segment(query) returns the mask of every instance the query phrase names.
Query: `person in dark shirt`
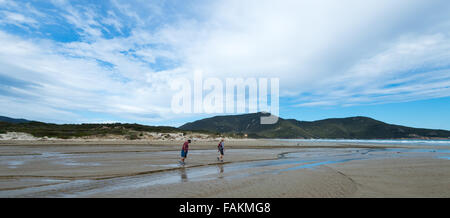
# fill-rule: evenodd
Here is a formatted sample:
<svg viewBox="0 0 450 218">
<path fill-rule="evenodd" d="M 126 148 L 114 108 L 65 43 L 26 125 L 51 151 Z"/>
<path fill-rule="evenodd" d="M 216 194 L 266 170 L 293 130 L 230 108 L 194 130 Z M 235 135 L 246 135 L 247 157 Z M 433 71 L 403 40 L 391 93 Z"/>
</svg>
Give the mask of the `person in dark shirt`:
<svg viewBox="0 0 450 218">
<path fill-rule="evenodd" d="M 220 154 L 220 156 L 216 158 L 218 159 L 216 160 L 223 162 L 224 150 L 224 139 L 221 139 L 221 140 L 218 145 L 218 151 Z"/>
<path fill-rule="evenodd" d="M 185 141 L 182 147 L 181 154 L 181 158 L 180 163 L 181 165 L 185 165 L 185 160 L 187 157 L 188 152 L 189 148 L 189 145 L 191 142 L 190 138 L 189 140 Z"/>
</svg>

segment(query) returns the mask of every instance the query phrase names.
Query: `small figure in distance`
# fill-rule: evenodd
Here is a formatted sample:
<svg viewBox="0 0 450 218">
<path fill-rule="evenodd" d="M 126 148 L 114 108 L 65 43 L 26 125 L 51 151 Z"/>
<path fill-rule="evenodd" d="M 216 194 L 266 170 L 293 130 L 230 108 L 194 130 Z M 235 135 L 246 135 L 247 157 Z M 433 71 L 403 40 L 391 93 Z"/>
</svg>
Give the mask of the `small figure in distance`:
<svg viewBox="0 0 450 218">
<path fill-rule="evenodd" d="M 189 143 L 190 145 L 191 141 L 189 138 L 187 141 L 185 141 L 182 147 L 181 152 L 181 160 L 179 161 L 180 165 L 184 166 L 185 164 L 185 160 L 187 157 L 188 152 L 189 148 Z"/>
<path fill-rule="evenodd" d="M 220 154 L 219 158 L 218 156 L 217 159 L 218 161 L 223 162 L 224 150 L 224 139 L 221 139 L 221 140 L 218 145 L 218 151 Z"/>
</svg>

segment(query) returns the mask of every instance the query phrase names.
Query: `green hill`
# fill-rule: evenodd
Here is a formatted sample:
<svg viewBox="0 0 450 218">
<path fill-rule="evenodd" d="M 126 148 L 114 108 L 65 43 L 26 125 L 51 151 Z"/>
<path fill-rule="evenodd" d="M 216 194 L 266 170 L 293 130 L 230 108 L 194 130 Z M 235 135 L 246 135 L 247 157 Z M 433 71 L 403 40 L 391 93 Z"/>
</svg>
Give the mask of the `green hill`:
<svg viewBox="0 0 450 218">
<path fill-rule="evenodd" d="M 352 139 L 385 139 L 408 138 L 441 138 L 450 139 L 450 131 L 406 127 L 398 125 L 388 124 L 371 118 L 358 116 L 359 117 L 339 118 L 327 119 L 310 122 L 279 118 L 278 123 L 267 125 L 261 125 L 260 120 L 261 116 L 268 116 L 268 114 L 260 113 L 237 115 L 217 116 L 188 123 L 178 128 L 167 126 L 151 126 L 136 124 L 124 124 L 120 123 L 108 124 L 55 124 L 24 120 L 20 119 L 4 118 L 0 123 L 0 133 L 13 132 L 21 132 L 28 133 L 36 137 L 46 137 L 68 138 L 94 136 L 93 137 L 109 135 L 119 135 L 129 139 L 139 139 L 146 132 L 173 133 L 205 133 L 209 135 L 222 135 L 236 137 L 243 137 L 246 135 L 250 138 L 322 138 L 337 139 L 341 138 Z"/>
<path fill-rule="evenodd" d="M 223 134 L 232 134 L 241 135 L 246 134 L 250 137 L 255 138 L 326 138 L 335 139 L 339 138 L 356 139 L 374 139 L 417 138 L 450 138 L 450 131 L 428 129 L 414 128 L 397 125 L 388 124 L 371 118 L 358 116 L 358 117 L 341 118 L 327 119 L 310 122 L 279 118 L 277 123 L 269 125 L 260 125 L 260 117 L 268 114 L 260 113 L 249 114 L 212 117 L 185 124 L 179 127 L 180 129 L 193 131 L 206 130 Z"/>
<path fill-rule="evenodd" d="M 0 122 L 13 123 L 26 123 L 31 122 L 31 121 L 24 119 L 18 119 L 2 116 L 0 116 Z"/>
<path fill-rule="evenodd" d="M 31 121 L 26 123 L 16 123 L 0 122 L 0 133 L 13 132 L 21 132 L 28 133 L 36 137 L 53 137 L 66 139 L 75 137 L 98 136 L 104 136 L 108 134 L 124 136 L 129 139 L 138 139 L 140 134 L 143 132 L 160 132 L 164 133 L 187 132 L 174 127 L 164 126 L 150 126 L 135 124 L 124 124 L 120 123 L 106 124 L 55 124 Z"/>
</svg>

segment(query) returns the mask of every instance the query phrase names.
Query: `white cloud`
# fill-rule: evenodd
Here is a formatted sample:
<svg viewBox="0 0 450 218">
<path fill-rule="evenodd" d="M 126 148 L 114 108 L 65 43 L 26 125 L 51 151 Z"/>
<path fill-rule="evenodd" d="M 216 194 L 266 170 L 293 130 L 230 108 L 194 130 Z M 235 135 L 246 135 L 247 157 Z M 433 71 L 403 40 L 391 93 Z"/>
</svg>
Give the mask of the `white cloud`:
<svg viewBox="0 0 450 218">
<path fill-rule="evenodd" d="M 110 70 L 103 68 L 93 59 L 87 56 L 73 58 L 59 53 L 62 49 L 66 55 L 68 51 L 60 45 L 47 41 L 29 41 L 0 32 L 0 43 L 6 46 L 0 48 L 0 73 L 11 72 L 5 75 L 19 80 L 25 80 L 35 84 L 31 90 L 27 87 L 23 89 L 15 89 L 9 90 L 25 98 L 30 97 L 34 104 L 51 109 L 68 110 L 75 110 L 110 113 L 122 117 L 143 115 L 159 118 L 160 114 L 165 114 L 170 111 L 168 107 L 163 107 L 166 99 L 170 97 L 169 93 L 163 91 L 164 84 L 155 83 L 150 86 L 146 82 L 146 71 L 141 71 L 140 78 L 136 73 L 141 67 L 126 63 L 125 58 L 117 58 L 114 63 L 119 64 L 123 61 L 130 68 L 124 73 L 119 69 L 117 73 L 132 77 L 132 81 L 126 82 L 114 79 Z M 13 97 L 4 98 L 11 102 L 15 101 Z M 1 111 L 6 113 L 8 109 L 3 107 Z M 143 119 L 150 122 L 155 119 Z"/>
<path fill-rule="evenodd" d="M 450 18 L 447 12 L 450 5 L 444 1 L 338 1 L 282 1 L 275 4 L 271 1 L 222 1 L 210 7 L 210 17 L 204 21 L 185 20 L 160 31 L 158 36 L 165 39 L 178 53 L 185 67 L 204 70 L 206 76 L 229 77 L 260 77 L 274 76 L 280 78 L 281 95 L 286 96 L 297 96 L 301 106 L 330 104 L 341 105 L 349 101 L 353 103 L 370 103 L 381 99 L 375 95 L 380 95 L 393 78 L 400 78 L 419 70 L 426 71 L 429 77 L 435 77 L 437 72 L 430 68 L 438 66 L 448 67 L 448 28 L 442 28 Z M 392 100 L 404 99 L 413 100 L 427 98 L 419 91 L 405 94 L 397 93 Z M 422 91 L 433 93 L 435 81 L 421 87 Z M 420 81 L 410 82 L 398 85 L 404 88 L 416 87 Z M 310 98 L 303 96 L 305 92 L 310 94 Z M 384 101 L 390 101 L 389 96 L 385 96 Z M 447 97 L 450 93 L 440 93 Z M 353 97 L 361 95 L 365 97 Z"/>
<path fill-rule="evenodd" d="M 416 100 L 450 96 L 450 36 L 443 34 L 425 35 L 424 36 L 403 38 L 389 46 L 388 48 L 372 57 L 366 59 L 362 59 L 357 62 L 347 71 L 337 76 L 322 80 L 322 91 L 316 92 L 317 96 L 310 96 L 309 99 L 305 99 L 307 103 L 302 103 L 297 106 L 306 106 L 317 105 L 313 102 L 320 102 L 325 98 L 331 105 L 350 103 L 354 104 L 369 103 L 381 103 Z"/>
<path fill-rule="evenodd" d="M 32 18 L 28 17 L 25 16 L 19 13 L 15 13 L 6 11 L 0 11 L 0 16 L 3 18 L 0 18 L 0 23 L 5 24 L 11 24 L 16 25 L 21 27 L 25 27 L 24 24 L 29 25 L 36 27 L 38 23 L 37 21 Z"/>
<path fill-rule="evenodd" d="M 31 100 L 17 101 L 17 97 L 7 95 L 2 101 L 15 107 L 37 105 L 40 115 L 47 109 L 55 112 L 53 118 L 62 117 L 67 111 L 67 119 L 84 120 L 72 110 L 106 113 L 126 119 L 141 119 L 148 122 L 167 120 L 174 117 L 169 108 L 172 94 L 167 83 L 174 76 L 190 76 L 194 69 L 202 70 L 205 77 L 280 77 L 280 95 L 295 99 L 291 105 L 302 106 L 350 105 L 413 100 L 449 96 L 450 40 L 448 28 L 450 23 L 449 4 L 445 1 L 279 1 L 237 1 L 233 0 L 206 2 L 200 7 L 191 6 L 178 11 L 165 8 L 164 3 L 111 1 L 111 10 L 103 14 L 90 7 L 80 6 L 63 0 L 53 1 L 60 11 L 58 15 L 74 27 L 82 37 L 80 41 L 65 43 L 42 39 L 27 39 L 0 30 L 0 74 L 34 84 L 26 87 L 13 87 L 8 91 L 20 96 L 28 96 Z M 29 5 L 22 11 L 5 16 L 10 22 L 38 25 L 37 21 L 21 14 L 29 13 L 42 18 L 46 16 Z M 120 35 L 106 38 L 103 32 L 110 32 L 106 26 L 113 27 Z M 168 61 L 168 66 L 158 68 L 162 61 Z M 0 113 L 4 113 L 10 109 L 0 109 Z M 129 29 L 129 34 L 123 34 L 125 29 Z"/>
<path fill-rule="evenodd" d="M 9 7 L 15 7 L 18 5 L 12 0 L 0 0 L 0 6 L 8 8 Z"/>
</svg>

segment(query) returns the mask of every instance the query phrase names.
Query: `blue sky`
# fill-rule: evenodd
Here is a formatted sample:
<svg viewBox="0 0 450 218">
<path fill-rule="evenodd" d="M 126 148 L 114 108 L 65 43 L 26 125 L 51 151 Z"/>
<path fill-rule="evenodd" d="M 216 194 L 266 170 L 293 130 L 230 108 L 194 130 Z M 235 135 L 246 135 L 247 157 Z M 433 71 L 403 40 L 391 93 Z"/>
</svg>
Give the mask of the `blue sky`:
<svg viewBox="0 0 450 218">
<path fill-rule="evenodd" d="M 382 1 L 332 0 L 315 1 L 221 0 L 212 1 L 196 0 L 187 2 L 130 0 L 80 1 L 56 0 L 44 1 L 0 0 L 0 109 L 0 115 L 59 123 L 112 122 L 132 122 L 154 125 L 178 125 L 213 114 L 174 114 L 170 108 L 170 100 L 174 93 L 169 87 L 170 80 L 179 77 L 190 77 L 195 70 L 201 70 L 205 77 L 215 77 L 224 80 L 228 77 L 275 77 L 280 79 L 280 117 L 304 120 L 314 120 L 334 117 L 367 116 L 386 122 L 416 127 L 450 129 L 450 12 L 450 2 L 443 0 L 420 1 L 416 0 Z"/>
</svg>

